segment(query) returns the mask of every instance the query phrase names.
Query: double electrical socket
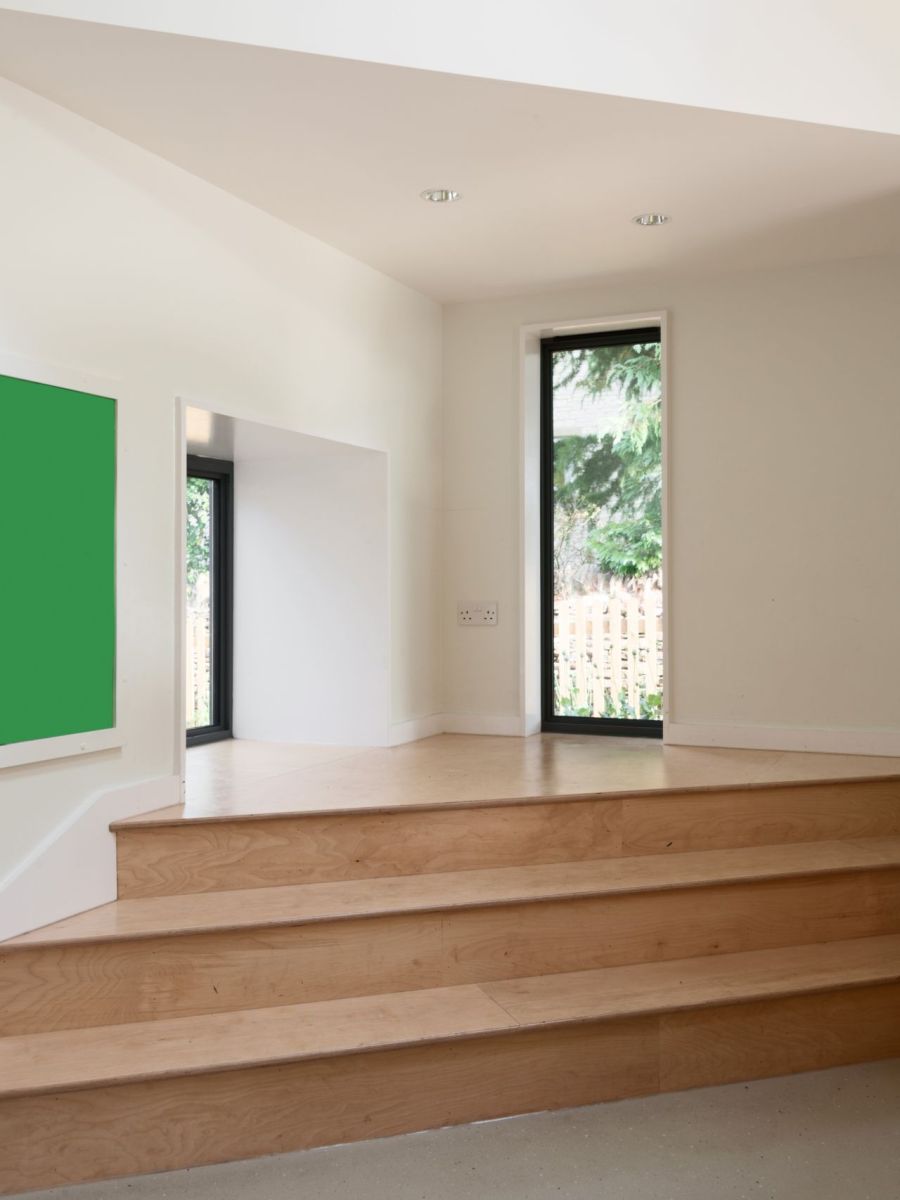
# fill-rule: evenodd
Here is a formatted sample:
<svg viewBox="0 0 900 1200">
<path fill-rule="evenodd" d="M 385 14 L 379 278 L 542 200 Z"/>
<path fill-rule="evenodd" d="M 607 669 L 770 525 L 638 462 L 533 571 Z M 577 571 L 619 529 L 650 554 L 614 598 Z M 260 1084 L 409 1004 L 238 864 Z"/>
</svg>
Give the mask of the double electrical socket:
<svg viewBox="0 0 900 1200">
<path fill-rule="evenodd" d="M 458 625 L 463 626 L 495 626 L 498 622 L 498 607 L 497 602 L 466 602 L 458 605 Z"/>
</svg>

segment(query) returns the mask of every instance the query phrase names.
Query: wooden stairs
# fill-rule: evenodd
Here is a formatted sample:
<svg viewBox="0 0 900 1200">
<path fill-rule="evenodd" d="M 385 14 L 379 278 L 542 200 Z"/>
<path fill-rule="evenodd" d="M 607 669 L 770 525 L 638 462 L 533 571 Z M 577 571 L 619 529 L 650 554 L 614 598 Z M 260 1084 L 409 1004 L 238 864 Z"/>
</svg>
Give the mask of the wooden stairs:
<svg viewBox="0 0 900 1200">
<path fill-rule="evenodd" d="M 119 901 L 0 944 L 0 1191 L 7 1194 L 70 1183 L 217 1162 L 476 1120 L 900 1055 L 900 777 L 528 800 L 185 820 L 153 815 L 117 826 Z"/>
</svg>

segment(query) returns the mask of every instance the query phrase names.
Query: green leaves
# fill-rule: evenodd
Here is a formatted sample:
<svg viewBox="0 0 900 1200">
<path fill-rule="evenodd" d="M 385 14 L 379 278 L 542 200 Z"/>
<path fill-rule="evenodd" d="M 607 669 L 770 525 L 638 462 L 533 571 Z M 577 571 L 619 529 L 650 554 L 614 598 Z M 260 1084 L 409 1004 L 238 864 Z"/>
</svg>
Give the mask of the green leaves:
<svg viewBox="0 0 900 1200">
<path fill-rule="evenodd" d="M 562 351 L 554 355 L 553 389 L 575 387 L 593 396 L 612 390 L 620 391 L 627 405 L 642 405 L 649 401 L 658 403 L 661 396 L 661 343 L 651 343 Z"/>
<path fill-rule="evenodd" d="M 651 693 L 642 696 L 640 700 L 640 715 L 642 719 L 661 720 L 663 716 L 662 708 L 663 706 L 663 698 L 661 694 Z"/>
<path fill-rule="evenodd" d="M 213 484 L 210 480 L 188 475 L 186 483 L 186 579 L 189 592 L 194 594 L 199 577 L 211 570 L 211 495 Z"/>
<path fill-rule="evenodd" d="M 660 528 L 652 516 L 645 516 L 608 523 L 592 531 L 588 537 L 588 544 L 601 571 L 612 576 L 622 579 L 643 579 L 654 575 L 661 569 L 662 555 L 662 541 Z"/>
<path fill-rule="evenodd" d="M 615 429 L 603 435 L 567 435 L 554 442 L 554 498 L 559 545 L 558 560 L 574 545 L 583 542 L 585 553 L 602 573 L 621 580 L 649 579 L 659 574 L 662 558 L 661 398 L 660 343 L 651 343 L 558 352 L 554 359 L 554 386 L 593 398 L 616 392 L 623 413 Z M 580 527 L 582 538 L 574 532 Z"/>
<path fill-rule="evenodd" d="M 583 436 L 571 435 L 557 439 L 554 445 L 554 499 L 557 506 L 569 512 L 585 514 L 589 519 L 603 508 L 616 503 L 624 462 L 614 447 L 612 435 L 608 435 L 601 439 L 594 435 Z"/>
</svg>

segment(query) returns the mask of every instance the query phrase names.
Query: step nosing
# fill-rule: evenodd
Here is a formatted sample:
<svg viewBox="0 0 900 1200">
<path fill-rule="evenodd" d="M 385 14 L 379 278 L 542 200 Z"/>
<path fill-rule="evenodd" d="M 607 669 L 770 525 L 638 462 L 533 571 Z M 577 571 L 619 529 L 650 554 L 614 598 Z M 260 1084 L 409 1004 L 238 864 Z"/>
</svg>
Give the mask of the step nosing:
<svg viewBox="0 0 900 1200">
<path fill-rule="evenodd" d="M 556 795 L 541 794 L 448 801 L 400 802 L 362 806 L 310 808 L 252 813 L 204 814 L 154 819 L 150 814 L 113 822 L 108 827 L 116 833 L 167 827 L 186 827 L 203 824 L 287 819 L 399 814 L 406 812 L 434 812 L 524 805 L 645 798 L 658 799 L 669 795 L 679 797 L 691 794 L 735 793 L 786 788 L 807 788 L 874 783 L 900 783 L 900 773 L 891 773 L 843 777 L 830 776 L 814 779 L 795 779 L 633 788 L 604 791 L 564 793 Z"/>
<path fill-rule="evenodd" d="M 15 939 L 0 944 L 0 953 L 68 946 L 195 936 L 209 934 L 260 930 L 344 922 L 517 905 L 562 902 L 704 888 L 897 869 L 900 865 L 900 854 L 875 861 L 822 864 L 793 864 L 756 871 L 747 868 L 717 872 L 689 879 L 635 881 L 616 885 L 611 883 L 565 889 L 549 888 L 540 894 L 511 892 L 500 896 L 451 899 L 383 906 L 375 905 L 350 912 L 327 912 L 316 914 L 255 915 L 244 920 L 230 920 L 174 926 L 170 923 L 139 930 L 53 936 L 26 941 Z M 244 892 L 255 895 L 266 892 L 268 888 L 249 888 L 232 891 L 184 894 L 177 898 L 188 902 L 197 897 L 221 896 L 240 897 Z M 272 891 L 293 886 L 298 888 L 376 883 L 379 877 L 322 884 L 272 885 Z M 119 902 L 152 905 L 155 900 L 170 902 L 176 897 L 164 896 Z M 647 860 L 669 862 L 678 856 L 646 855 Z M 753 850 L 771 852 L 773 847 L 735 848 L 746 854 Z M 590 861 L 614 863 L 635 860 L 610 858 Z M 821 845 L 827 843 L 793 843 L 791 847 Z M 412 875 L 386 878 L 415 879 L 422 877 Z M 527 868 L 497 868 L 498 872 Z"/>
<path fill-rule="evenodd" d="M 241 1059 L 205 1065 L 180 1067 L 174 1066 L 156 1071 L 141 1071 L 128 1076 L 48 1083 L 6 1091 L 0 1088 L 0 1101 L 26 1096 L 90 1090 L 170 1079 L 279 1066 L 301 1062 L 309 1062 L 475 1039 L 520 1032 L 527 1029 L 549 1027 L 549 1023 L 545 1025 L 512 1026 L 508 1028 L 488 1028 L 458 1033 L 435 1034 L 428 1037 L 400 1039 L 352 1047 L 278 1054 L 273 1056 Z M 586 1023 L 579 1020 L 571 1023 Z"/>
</svg>

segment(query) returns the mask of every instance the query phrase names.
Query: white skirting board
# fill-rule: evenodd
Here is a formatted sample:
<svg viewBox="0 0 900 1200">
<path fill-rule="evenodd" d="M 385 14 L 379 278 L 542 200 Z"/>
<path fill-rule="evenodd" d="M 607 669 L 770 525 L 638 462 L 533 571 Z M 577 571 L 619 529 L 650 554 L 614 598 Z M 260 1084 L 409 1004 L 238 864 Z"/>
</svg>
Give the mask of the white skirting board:
<svg viewBox="0 0 900 1200">
<path fill-rule="evenodd" d="M 526 735 L 526 727 L 524 719 L 518 715 L 462 714 L 451 713 L 444 716 L 444 732 L 449 733 L 520 737 Z"/>
<path fill-rule="evenodd" d="M 753 725 L 728 725 L 667 721 L 664 727 L 664 743 L 671 745 L 846 754 L 868 756 L 900 757 L 900 729 L 820 728 Z M 521 737 L 540 732 L 541 721 L 539 716 L 443 713 L 394 724 L 391 728 L 390 745 L 398 745 L 444 733 Z"/>
<path fill-rule="evenodd" d="M 390 729 L 389 746 L 396 746 L 438 735 L 445 732 L 443 714 L 431 714 L 431 715 L 392 724 Z"/>
<path fill-rule="evenodd" d="M 111 822 L 180 802 L 180 779 L 173 775 L 104 791 L 88 798 L 39 844 L 0 884 L 0 941 L 117 899 L 115 837 L 108 829 Z"/>
<path fill-rule="evenodd" d="M 524 718 L 518 715 L 473 714 L 444 713 L 397 723 L 391 726 L 389 745 L 394 746 L 444 733 L 520 737 L 527 736 L 540 731 L 540 718 L 529 716 Z"/>
<path fill-rule="evenodd" d="M 845 754 L 852 755 L 900 757 L 900 729 L 820 728 L 750 725 L 726 725 L 680 722 L 667 722 L 664 727 L 664 742 L 670 745 Z"/>
</svg>

